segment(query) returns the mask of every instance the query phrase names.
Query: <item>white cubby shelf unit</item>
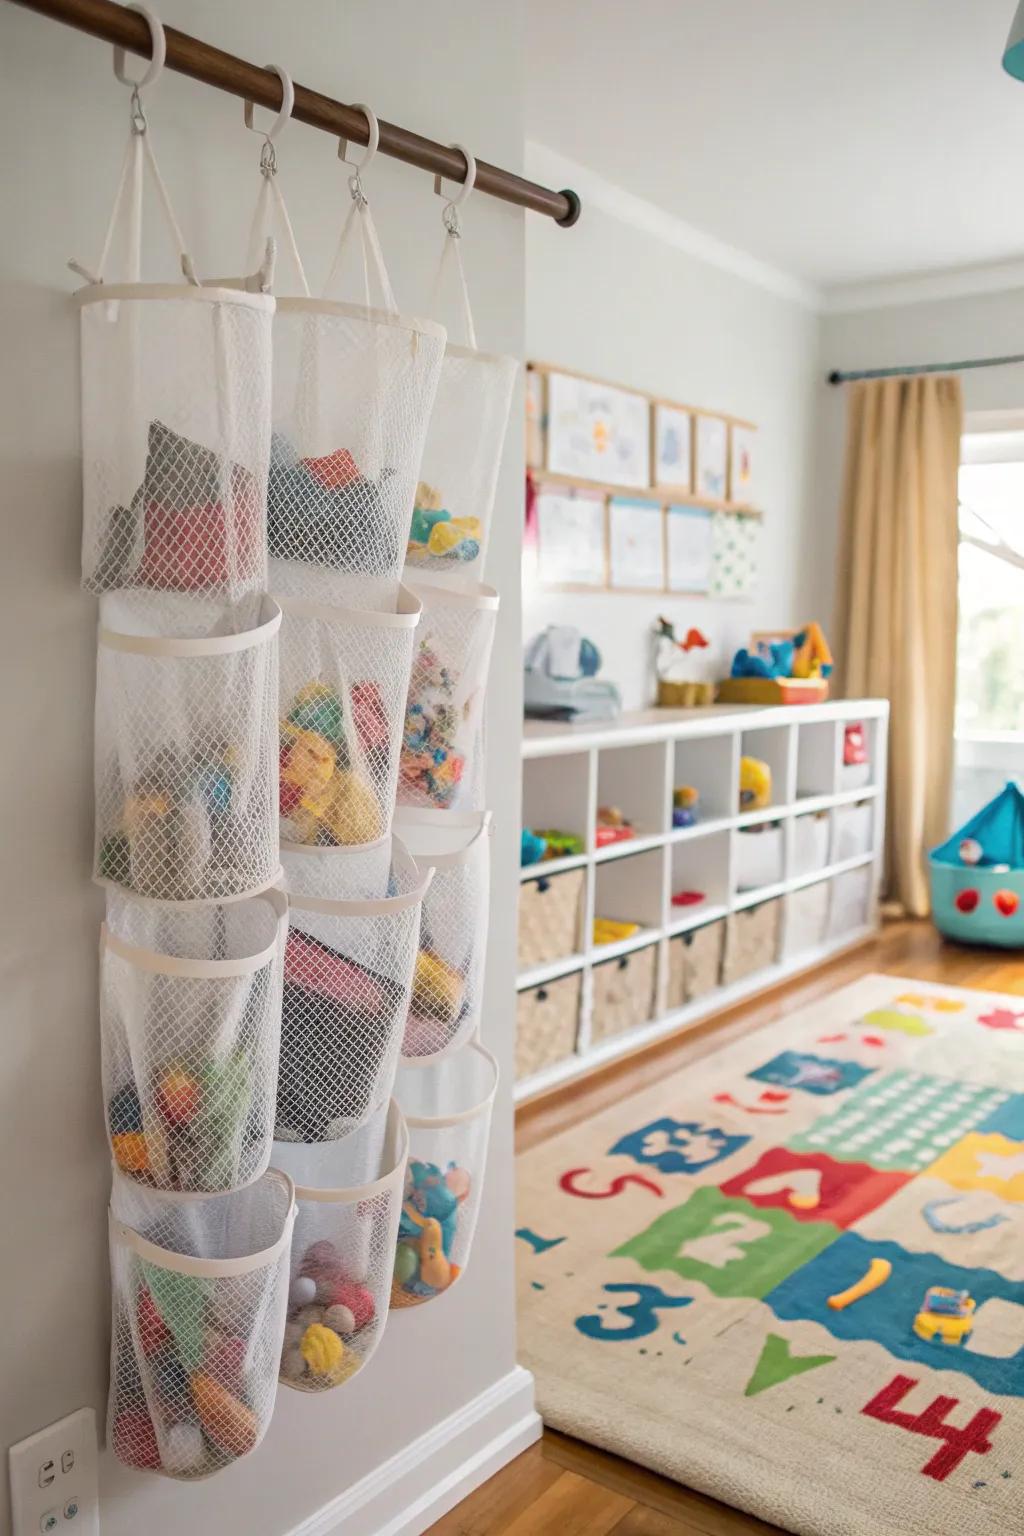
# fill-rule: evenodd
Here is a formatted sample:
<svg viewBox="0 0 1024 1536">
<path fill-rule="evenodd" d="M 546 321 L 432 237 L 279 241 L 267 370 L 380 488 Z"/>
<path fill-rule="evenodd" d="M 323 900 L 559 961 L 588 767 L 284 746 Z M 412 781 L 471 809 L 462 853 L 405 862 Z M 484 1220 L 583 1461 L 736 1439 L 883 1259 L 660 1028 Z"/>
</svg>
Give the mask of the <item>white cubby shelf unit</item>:
<svg viewBox="0 0 1024 1536">
<path fill-rule="evenodd" d="M 574 1051 L 518 1080 L 515 1098 L 522 1100 L 707 1017 L 822 961 L 875 931 L 884 834 L 888 701 L 869 698 L 798 706 L 718 706 L 686 710 L 652 709 L 624 714 L 611 724 L 588 726 L 526 721 L 523 742 L 523 826 L 574 833 L 583 840 L 584 853 L 521 867 L 521 882 L 583 868 L 585 872 L 579 939 L 571 953 L 518 973 L 519 993 L 580 972 L 580 1001 Z M 781 905 L 772 959 L 738 980 L 716 986 L 681 1006 L 668 1007 L 668 948 L 673 938 L 777 898 Z M 592 1043 L 593 967 L 650 945 L 657 946 L 653 1003 L 648 1021 Z M 772 797 L 769 809 L 740 810 L 740 756 L 756 757 L 772 767 Z M 594 844 L 597 809 L 614 804 L 636 829 L 632 839 L 600 848 Z M 673 829 L 672 791 L 685 783 L 699 790 L 696 825 Z M 640 930 L 627 938 L 595 947 L 592 941 L 594 916 L 637 922 Z M 843 762 L 844 727 L 863 723 L 869 763 L 850 767 Z M 858 900 L 842 902 L 837 893 L 854 870 Z M 683 891 L 704 893 L 701 902 L 674 905 L 672 896 Z M 767 823 L 769 829 L 752 838 L 746 829 Z"/>
</svg>

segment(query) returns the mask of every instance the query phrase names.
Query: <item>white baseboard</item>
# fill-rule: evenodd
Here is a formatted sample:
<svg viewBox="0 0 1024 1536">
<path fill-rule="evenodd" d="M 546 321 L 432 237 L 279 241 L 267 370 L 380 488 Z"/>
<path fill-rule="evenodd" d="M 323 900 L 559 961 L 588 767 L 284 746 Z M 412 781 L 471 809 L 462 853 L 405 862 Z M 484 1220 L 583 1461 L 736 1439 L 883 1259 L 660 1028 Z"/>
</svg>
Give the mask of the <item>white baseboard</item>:
<svg viewBox="0 0 1024 1536">
<path fill-rule="evenodd" d="M 504 1377 L 290 1531 L 289 1536 L 417 1536 L 540 1437 L 542 1423 L 534 1407 L 533 1377 L 518 1365 Z"/>
</svg>

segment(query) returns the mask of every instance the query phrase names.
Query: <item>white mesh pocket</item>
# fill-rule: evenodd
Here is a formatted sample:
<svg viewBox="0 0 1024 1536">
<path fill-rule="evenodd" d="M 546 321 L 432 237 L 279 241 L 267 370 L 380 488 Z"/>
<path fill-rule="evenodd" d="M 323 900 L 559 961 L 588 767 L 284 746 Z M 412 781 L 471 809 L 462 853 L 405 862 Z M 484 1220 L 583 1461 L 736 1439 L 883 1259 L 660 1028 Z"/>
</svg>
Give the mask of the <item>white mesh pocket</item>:
<svg viewBox="0 0 1024 1536">
<path fill-rule="evenodd" d="M 492 1107 L 498 1080 L 497 1061 L 476 1042 L 464 1049 L 428 1066 L 402 1066 L 397 1074 L 395 1094 L 409 1128 L 409 1156 L 392 1285 L 392 1307 L 416 1306 L 449 1288 L 468 1263 L 481 1199 Z"/>
<path fill-rule="evenodd" d="M 264 889 L 278 876 L 278 802 L 276 732 L 279 609 L 265 598 L 260 626 L 241 634 L 192 639 L 159 637 L 147 615 L 145 600 L 109 593 L 101 599 L 96 708 L 96 876 L 142 895 L 168 901 L 211 901 L 231 899 Z"/>
<path fill-rule="evenodd" d="M 444 347 L 444 329 L 382 310 L 325 300 L 281 299 L 274 326 L 274 423 L 268 487 L 268 543 L 274 563 L 274 588 L 282 593 L 324 601 L 384 607 L 395 596 L 404 559 L 425 433 L 439 378 Z"/>
<path fill-rule="evenodd" d="M 363 1123 L 390 1094 L 409 1003 L 419 933 L 421 901 L 431 876 L 421 874 L 404 848 L 395 839 L 387 862 L 378 850 L 362 851 L 286 848 L 281 849 L 290 910 L 284 972 L 281 1043 L 275 1135 L 279 1140 L 313 1142 L 336 1140 Z M 377 877 L 376 896 L 365 895 L 375 868 Z"/>
<path fill-rule="evenodd" d="M 278 1143 L 274 1161 L 295 1178 L 298 1212 L 292 1246 L 289 1306 L 281 1364 L 281 1380 L 294 1387 L 311 1392 L 326 1391 L 349 1380 L 369 1358 L 381 1338 L 387 1317 L 394 1253 L 403 1195 L 408 1133 L 397 1105 L 392 1102 L 386 1113 L 340 1141 L 310 1145 Z"/>
<path fill-rule="evenodd" d="M 424 604 L 412 662 L 401 757 L 398 796 L 398 805 L 463 811 L 483 809 L 484 785 L 483 737 L 485 692 L 499 598 L 493 588 L 479 585 L 466 594 L 417 584 L 414 590 Z"/>
<path fill-rule="evenodd" d="M 490 892 L 490 813 L 448 813 L 407 811 L 399 813 L 396 828 L 421 870 L 433 867 L 434 874 L 423 900 L 418 953 L 409 1012 L 402 1048 L 403 1060 L 420 1063 L 451 1053 L 469 1038 L 479 1025 L 486 954 Z"/>
<path fill-rule="evenodd" d="M 478 581 L 482 571 L 512 393 L 518 365 L 512 357 L 491 355 L 448 343 L 423 454 L 406 556 L 407 564 L 426 576 L 448 571 L 458 575 L 461 583 Z"/>
<path fill-rule="evenodd" d="M 287 1305 L 289 1250 L 295 1211 L 293 1182 L 287 1175 L 271 1169 L 255 1184 L 230 1194 L 188 1197 L 146 1189 L 114 1173 L 110 1225 L 113 1327 L 107 1438 L 116 1456 L 128 1466 L 185 1479 L 206 1477 L 257 1447 L 273 1412 Z"/>
<path fill-rule="evenodd" d="M 270 1162 L 279 1047 L 282 969 L 288 905 L 279 891 L 221 907 L 184 908 L 136 900 L 110 891 L 101 947 L 101 1032 L 107 1129 L 115 1162 L 125 1175 L 160 1188 L 216 1193 L 243 1186 L 258 1178 Z"/>
<path fill-rule="evenodd" d="M 271 330 L 275 300 L 265 295 L 196 287 L 133 284 L 89 287 L 81 295 L 83 483 L 84 494 L 83 579 L 96 591 L 135 587 L 235 599 L 266 588 L 265 496 L 270 442 Z"/>
<path fill-rule="evenodd" d="M 403 722 L 415 628 L 420 616 L 420 602 L 404 587 L 400 590 L 397 612 L 325 608 L 300 599 L 281 598 L 283 614 L 280 647 L 280 788 L 281 834 L 284 841 L 332 846 L 372 843 L 389 832 L 395 800 Z"/>
</svg>

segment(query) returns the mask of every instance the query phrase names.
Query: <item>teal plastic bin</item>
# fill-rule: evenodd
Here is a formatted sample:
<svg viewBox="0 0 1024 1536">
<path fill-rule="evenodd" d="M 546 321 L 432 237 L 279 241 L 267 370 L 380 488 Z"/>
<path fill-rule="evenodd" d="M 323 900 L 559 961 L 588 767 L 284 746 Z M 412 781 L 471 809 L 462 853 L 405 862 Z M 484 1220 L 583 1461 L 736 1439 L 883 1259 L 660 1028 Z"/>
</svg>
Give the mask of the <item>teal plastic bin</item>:
<svg viewBox="0 0 1024 1536">
<path fill-rule="evenodd" d="M 964 943 L 1024 950 L 1024 793 L 1018 783 L 1010 781 L 1004 790 L 944 843 L 930 853 L 930 873 L 933 920 L 942 935 Z"/>
</svg>

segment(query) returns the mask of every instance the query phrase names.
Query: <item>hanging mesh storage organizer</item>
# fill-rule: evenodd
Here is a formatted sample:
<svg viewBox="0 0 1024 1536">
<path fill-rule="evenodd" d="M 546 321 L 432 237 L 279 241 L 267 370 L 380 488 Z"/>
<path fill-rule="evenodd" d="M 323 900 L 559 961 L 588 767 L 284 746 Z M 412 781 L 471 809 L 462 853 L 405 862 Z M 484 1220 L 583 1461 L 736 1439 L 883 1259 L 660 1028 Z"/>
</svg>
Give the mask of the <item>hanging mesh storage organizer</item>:
<svg viewBox="0 0 1024 1536">
<path fill-rule="evenodd" d="M 461 1050 L 427 1066 L 401 1066 L 396 1079 L 395 1096 L 405 1116 L 409 1132 L 409 1154 L 391 1294 L 391 1307 L 401 1308 L 418 1305 L 449 1289 L 468 1264 L 481 1201 L 492 1108 L 498 1082 L 498 1068 L 494 1057 L 476 1042 Z"/>
<path fill-rule="evenodd" d="M 379 1342 L 386 1322 L 396 1239 L 403 1195 L 408 1135 L 398 1106 L 393 1102 L 367 1124 L 340 1141 L 310 1145 L 278 1143 L 274 1161 L 295 1179 L 298 1211 L 293 1239 L 288 1317 L 281 1360 L 281 1379 L 289 1385 L 312 1393 L 342 1385 L 364 1366 Z"/>
<path fill-rule="evenodd" d="M 115 1173 L 111 1198 L 110 1229 L 113 1323 L 107 1439 L 118 1459 L 129 1466 L 184 1479 L 203 1478 L 256 1449 L 273 1412 L 286 1316 L 290 1240 L 296 1212 L 291 1178 L 272 1169 L 246 1189 L 226 1194 L 190 1198 L 145 1188 Z"/>
<path fill-rule="evenodd" d="M 422 899 L 430 881 L 396 839 L 390 845 L 354 851 L 283 846 L 282 859 L 289 902 L 289 932 L 285 956 L 280 1059 L 275 1136 L 280 1140 L 310 1143 L 337 1140 L 365 1122 L 390 1094 L 407 1016 L 417 950 Z"/>
<path fill-rule="evenodd" d="M 399 811 L 396 823 L 399 834 L 421 869 L 433 868 L 433 878 L 423 900 L 418 956 L 402 1051 L 404 1061 L 425 1063 L 456 1050 L 475 1034 L 480 1024 L 490 896 L 490 813 L 446 813 Z"/>
<path fill-rule="evenodd" d="M 283 893 L 271 890 L 259 897 L 229 905 L 190 909 L 130 900 L 111 891 L 101 943 L 101 1038 L 107 1131 L 114 1160 L 124 1174 L 151 1186 L 197 1192 L 229 1191 L 259 1178 L 270 1162 L 279 1052 L 282 974 L 288 911 Z"/>
</svg>

